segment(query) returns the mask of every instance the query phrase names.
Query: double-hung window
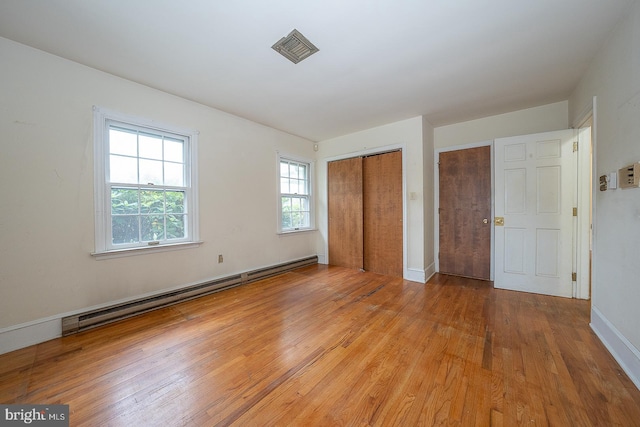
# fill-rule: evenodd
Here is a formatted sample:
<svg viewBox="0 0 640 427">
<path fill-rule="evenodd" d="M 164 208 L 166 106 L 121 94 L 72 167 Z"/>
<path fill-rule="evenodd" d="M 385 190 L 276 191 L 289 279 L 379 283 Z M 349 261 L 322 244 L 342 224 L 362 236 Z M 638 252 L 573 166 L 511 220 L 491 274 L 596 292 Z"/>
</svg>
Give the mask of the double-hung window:
<svg viewBox="0 0 640 427">
<path fill-rule="evenodd" d="M 197 220 L 195 178 L 195 154 L 197 133 L 166 126 L 160 126 L 150 121 L 125 116 L 96 109 L 95 116 L 96 175 L 95 180 L 96 202 L 96 254 L 125 250 L 193 243 L 197 243 Z"/>
<path fill-rule="evenodd" d="M 312 163 L 307 161 L 279 156 L 278 155 L 279 167 L 279 232 L 291 232 L 295 231 L 308 230 L 313 228 L 312 190 L 311 180 L 312 172 Z"/>
</svg>

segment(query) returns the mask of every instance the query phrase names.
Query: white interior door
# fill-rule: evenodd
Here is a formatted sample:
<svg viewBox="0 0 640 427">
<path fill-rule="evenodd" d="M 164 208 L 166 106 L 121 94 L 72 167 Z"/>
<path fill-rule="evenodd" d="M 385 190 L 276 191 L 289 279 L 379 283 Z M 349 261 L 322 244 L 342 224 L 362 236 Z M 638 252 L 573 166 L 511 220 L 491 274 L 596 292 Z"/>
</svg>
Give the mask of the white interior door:
<svg viewBox="0 0 640 427">
<path fill-rule="evenodd" d="M 574 260 L 573 240 L 574 228 L 573 210 L 575 195 L 576 165 L 573 150 L 574 130 L 564 130 L 538 134 L 495 139 L 495 277 L 494 286 L 498 288 L 568 297 L 573 296 L 573 283 L 572 276 Z"/>
</svg>

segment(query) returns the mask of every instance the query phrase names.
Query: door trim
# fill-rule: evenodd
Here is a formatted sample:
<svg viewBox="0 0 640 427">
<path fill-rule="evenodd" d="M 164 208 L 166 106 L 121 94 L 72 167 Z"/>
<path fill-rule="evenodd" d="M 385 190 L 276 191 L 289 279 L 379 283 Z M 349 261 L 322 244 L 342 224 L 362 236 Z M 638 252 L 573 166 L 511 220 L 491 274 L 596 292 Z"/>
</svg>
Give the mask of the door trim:
<svg viewBox="0 0 640 427">
<path fill-rule="evenodd" d="M 493 223 L 494 213 L 494 186 L 494 153 L 493 140 L 486 140 L 473 143 L 440 148 L 436 149 L 434 155 L 434 247 L 434 253 L 435 271 L 439 273 L 439 251 L 440 247 L 439 236 L 439 216 L 438 212 L 439 206 L 439 199 L 440 195 L 439 190 L 440 185 L 439 178 L 439 167 L 440 153 L 488 146 L 490 147 L 491 169 L 491 217 L 490 221 L 491 225 L 490 264 L 490 280 L 494 281 L 494 227 Z"/>
<path fill-rule="evenodd" d="M 409 269 L 407 266 L 408 243 L 407 232 L 407 223 L 408 225 L 407 212 L 406 173 L 407 161 L 406 157 L 407 149 L 405 144 L 392 144 L 354 152 L 324 158 L 320 167 L 324 168 L 325 176 L 327 173 L 327 164 L 332 161 L 348 159 L 349 158 L 370 156 L 400 150 L 402 154 L 402 187 L 403 243 L 403 279 L 422 283 L 426 283 L 425 273 L 414 269 Z M 325 263 L 329 264 L 328 238 L 324 241 L 324 249 L 326 257 Z M 323 219 L 323 225 L 324 229 L 328 230 L 328 214 Z M 325 186 L 324 191 L 328 195 L 328 184 L 326 179 L 320 184 Z"/>
<path fill-rule="evenodd" d="M 596 178 L 597 174 L 596 155 L 595 157 L 597 138 L 597 96 L 594 96 L 581 112 L 573 123 L 572 127 L 578 130 L 590 121 L 591 125 L 591 136 L 589 148 L 579 146 L 578 157 L 578 174 L 577 182 L 579 217 L 577 235 L 577 278 L 575 298 L 582 299 L 592 299 L 593 281 L 595 277 L 595 264 L 589 261 L 589 251 L 591 251 L 591 257 L 596 258 L 596 241 L 595 237 L 596 217 L 596 206 L 595 201 L 597 194 Z M 589 213 L 590 220 L 584 221 L 584 215 L 580 218 L 580 212 Z M 586 176 L 590 173 L 590 177 Z"/>
</svg>

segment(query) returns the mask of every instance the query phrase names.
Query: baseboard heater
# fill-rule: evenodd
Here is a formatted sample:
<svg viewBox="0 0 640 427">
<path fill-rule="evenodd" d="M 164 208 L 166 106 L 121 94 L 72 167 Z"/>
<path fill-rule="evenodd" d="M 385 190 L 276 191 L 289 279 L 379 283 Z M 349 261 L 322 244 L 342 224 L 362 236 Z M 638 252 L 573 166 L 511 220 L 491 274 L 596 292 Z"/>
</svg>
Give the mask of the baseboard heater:
<svg viewBox="0 0 640 427">
<path fill-rule="evenodd" d="M 221 291 L 287 272 L 297 268 L 317 264 L 318 260 L 317 256 L 306 258 L 238 274 L 194 285 L 177 290 L 156 295 L 81 313 L 62 318 L 62 335 L 64 336 L 135 316 L 153 310 L 216 292 Z"/>
</svg>

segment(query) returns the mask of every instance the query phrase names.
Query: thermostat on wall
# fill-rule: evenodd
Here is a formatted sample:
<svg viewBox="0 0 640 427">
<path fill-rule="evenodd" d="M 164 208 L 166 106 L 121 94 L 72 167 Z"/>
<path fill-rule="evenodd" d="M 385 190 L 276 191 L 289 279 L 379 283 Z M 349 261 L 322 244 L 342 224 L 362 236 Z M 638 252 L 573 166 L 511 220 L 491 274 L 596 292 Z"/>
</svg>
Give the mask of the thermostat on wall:
<svg viewBox="0 0 640 427">
<path fill-rule="evenodd" d="M 640 187 L 640 162 L 622 168 L 618 170 L 620 188 L 636 188 Z"/>
</svg>

